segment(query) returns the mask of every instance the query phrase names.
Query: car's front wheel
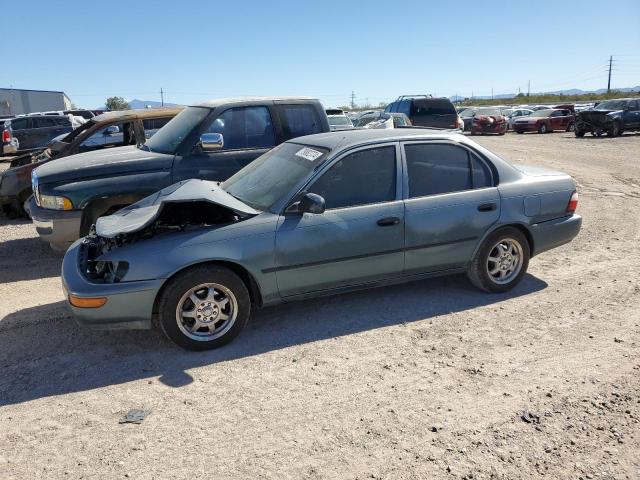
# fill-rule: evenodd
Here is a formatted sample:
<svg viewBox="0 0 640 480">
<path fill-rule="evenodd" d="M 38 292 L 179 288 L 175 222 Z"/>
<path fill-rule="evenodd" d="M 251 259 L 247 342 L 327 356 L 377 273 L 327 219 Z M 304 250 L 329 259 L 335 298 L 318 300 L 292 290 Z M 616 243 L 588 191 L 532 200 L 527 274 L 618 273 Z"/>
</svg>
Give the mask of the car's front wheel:
<svg viewBox="0 0 640 480">
<path fill-rule="evenodd" d="M 247 323 L 250 314 L 251 304 L 248 290 L 241 278 L 229 269 L 215 265 L 203 265 L 191 268 L 172 278 L 162 291 L 158 307 L 160 328 L 168 338 L 183 348 L 193 350 L 204 350 L 219 347 L 229 342 L 239 334 Z"/>
<path fill-rule="evenodd" d="M 519 283 L 526 272 L 530 256 L 530 246 L 525 236 L 519 229 L 512 227 L 506 227 L 498 230 L 489 235 L 482 244 L 467 271 L 467 276 L 476 287 L 482 290 L 495 293 L 506 292 Z"/>
<path fill-rule="evenodd" d="M 540 134 L 544 134 L 548 132 L 547 127 L 545 123 L 543 123 L 539 126 L 538 131 Z"/>
</svg>

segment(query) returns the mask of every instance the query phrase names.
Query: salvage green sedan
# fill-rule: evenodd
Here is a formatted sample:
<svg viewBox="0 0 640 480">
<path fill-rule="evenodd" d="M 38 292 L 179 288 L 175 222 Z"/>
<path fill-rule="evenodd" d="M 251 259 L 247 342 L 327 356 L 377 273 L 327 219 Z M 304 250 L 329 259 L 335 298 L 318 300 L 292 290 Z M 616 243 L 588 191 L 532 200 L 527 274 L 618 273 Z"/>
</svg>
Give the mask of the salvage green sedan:
<svg viewBox="0 0 640 480">
<path fill-rule="evenodd" d="M 73 243 L 63 261 L 63 283 L 71 309 L 80 324 L 98 328 L 149 328 L 157 324 L 170 339 L 184 348 L 198 350 L 221 346 L 236 337 L 247 323 L 251 309 L 311 297 L 465 271 L 473 285 L 487 292 L 505 292 L 517 285 L 526 273 L 530 257 L 571 241 L 580 231 L 581 217 L 575 214 L 578 199 L 574 180 L 566 174 L 537 167 L 514 166 L 457 133 L 421 129 L 343 131 L 296 138 L 263 155 L 223 183 L 189 180 L 175 184 L 109 216 L 99 218 L 90 235 Z"/>
</svg>

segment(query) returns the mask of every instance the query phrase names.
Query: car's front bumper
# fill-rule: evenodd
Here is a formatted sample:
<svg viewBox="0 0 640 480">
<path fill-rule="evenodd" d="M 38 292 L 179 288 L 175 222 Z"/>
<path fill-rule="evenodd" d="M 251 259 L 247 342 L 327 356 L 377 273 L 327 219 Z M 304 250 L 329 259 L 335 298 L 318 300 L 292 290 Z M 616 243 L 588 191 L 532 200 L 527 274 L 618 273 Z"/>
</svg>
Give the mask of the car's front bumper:
<svg viewBox="0 0 640 480">
<path fill-rule="evenodd" d="M 45 209 L 36 205 L 33 195 L 25 204 L 25 209 L 35 224 L 37 232 L 43 240 L 50 243 L 51 247 L 55 250 L 63 251 L 77 239 L 80 237 L 80 229 L 82 214 L 82 210 L 66 210 L 68 211 Z"/>
<path fill-rule="evenodd" d="M 574 214 L 564 217 L 531 225 L 531 232 L 533 239 L 533 249 L 532 256 L 562 245 L 568 243 L 576 237 L 580 230 L 582 222 L 582 216 Z"/>
<path fill-rule="evenodd" d="M 536 124 L 522 124 L 514 123 L 512 127 L 515 131 L 533 132 L 538 130 L 538 125 Z"/>
<path fill-rule="evenodd" d="M 119 329 L 146 329 L 150 328 L 155 299 L 163 283 L 163 279 L 113 283 L 93 283 L 88 281 L 81 272 L 81 258 L 83 243 L 82 239 L 75 242 L 68 250 L 64 257 L 62 269 L 62 280 L 65 296 L 69 301 L 69 295 L 84 298 L 106 297 L 107 301 L 101 308 L 79 308 L 68 303 L 78 324 L 96 329 L 114 330 Z"/>
</svg>

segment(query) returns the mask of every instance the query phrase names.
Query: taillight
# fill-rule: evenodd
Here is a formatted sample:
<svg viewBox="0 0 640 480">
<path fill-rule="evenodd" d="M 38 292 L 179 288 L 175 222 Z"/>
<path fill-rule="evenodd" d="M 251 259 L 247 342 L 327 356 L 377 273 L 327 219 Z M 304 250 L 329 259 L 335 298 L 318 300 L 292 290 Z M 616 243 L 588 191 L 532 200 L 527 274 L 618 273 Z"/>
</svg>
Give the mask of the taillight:
<svg viewBox="0 0 640 480">
<path fill-rule="evenodd" d="M 10 142 L 11 136 L 9 130 L 5 129 L 2 134 L 2 140 L 5 144 L 6 143 Z"/>
<path fill-rule="evenodd" d="M 576 210 L 578 206 L 578 194 L 575 190 L 572 194 L 566 209 L 567 213 L 574 213 Z"/>
<path fill-rule="evenodd" d="M 454 124 L 454 128 L 460 128 L 460 118 L 458 117 L 456 117 Z"/>
</svg>

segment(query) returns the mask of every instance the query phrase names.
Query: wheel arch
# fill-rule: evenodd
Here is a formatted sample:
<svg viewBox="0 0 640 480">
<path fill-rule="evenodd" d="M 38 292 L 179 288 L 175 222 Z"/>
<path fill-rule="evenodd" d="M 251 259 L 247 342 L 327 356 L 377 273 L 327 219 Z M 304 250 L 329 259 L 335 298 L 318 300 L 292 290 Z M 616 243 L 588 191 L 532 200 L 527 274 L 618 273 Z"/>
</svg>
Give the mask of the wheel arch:
<svg viewBox="0 0 640 480">
<path fill-rule="evenodd" d="M 495 232 L 503 228 L 511 227 L 517 229 L 523 233 L 529 244 L 530 253 L 530 257 L 533 257 L 535 253 L 535 246 L 533 236 L 530 230 L 526 224 L 515 222 L 510 223 L 497 224 L 488 230 L 478 243 L 473 253 L 472 259 L 476 256 L 478 251 L 487 238 Z"/>
<path fill-rule="evenodd" d="M 211 259 L 189 264 L 177 270 L 167 277 L 158 291 L 154 300 L 153 308 L 152 312 L 154 316 L 159 313 L 158 306 L 162 295 L 169 282 L 178 275 L 190 269 L 200 267 L 206 265 L 212 265 L 221 266 L 227 268 L 239 276 L 245 285 L 249 293 L 251 304 L 260 307 L 263 305 L 262 294 L 259 285 L 250 271 L 240 264 L 229 260 Z"/>
<path fill-rule="evenodd" d="M 127 194 L 125 195 L 107 196 L 95 197 L 86 201 L 82 207 L 82 215 L 80 227 L 80 235 L 83 236 L 87 235 L 92 224 L 96 218 L 103 215 L 114 207 L 123 207 L 131 204 L 145 197 L 147 195 L 139 194 Z"/>
</svg>

